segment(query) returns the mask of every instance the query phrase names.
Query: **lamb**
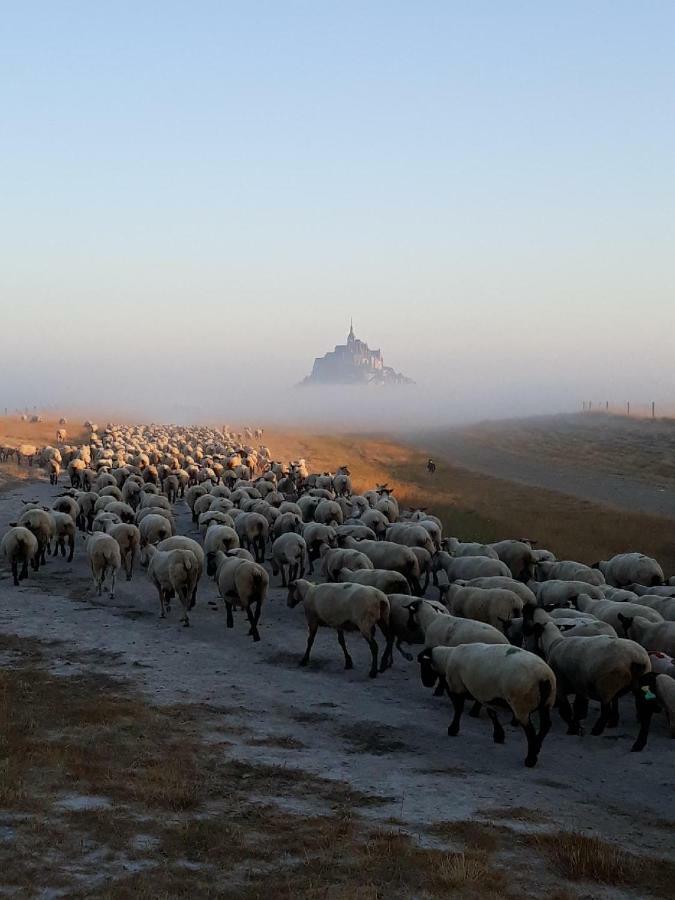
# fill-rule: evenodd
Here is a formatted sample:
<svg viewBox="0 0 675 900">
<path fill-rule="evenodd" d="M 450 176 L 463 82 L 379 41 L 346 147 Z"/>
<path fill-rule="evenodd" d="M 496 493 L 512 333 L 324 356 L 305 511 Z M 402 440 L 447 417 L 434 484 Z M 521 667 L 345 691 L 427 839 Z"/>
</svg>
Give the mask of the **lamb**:
<svg viewBox="0 0 675 900">
<path fill-rule="evenodd" d="M 218 585 L 220 595 L 226 604 L 227 617 L 226 622 L 228 628 L 234 628 L 233 613 L 234 602 L 238 603 L 246 612 L 250 626 L 249 634 L 255 643 L 260 640 L 258 628 L 262 604 L 267 594 L 269 578 L 263 566 L 255 562 L 237 557 L 228 557 L 219 550 L 215 555 L 215 578 Z"/>
<path fill-rule="evenodd" d="M 642 616 L 652 622 L 663 622 L 663 617 L 656 611 L 637 604 L 625 602 L 616 602 L 609 600 L 594 600 L 583 594 L 577 599 L 577 608 L 583 612 L 589 612 L 601 620 L 609 623 L 620 634 L 622 630 L 620 616 Z"/>
<path fill-rule="evenodd" d="M 13 526 L 5 533 L 0 544 L 0 550 L 9 561 L 15 586 L 19 586 L 19 582 L 28 576 L 28 563 L 33 561 L 38 555 L 38 542 L 34 534 L 27 528 L 23 526 Z M 21 572 L 17 569 L 21 562 Z"/>
<path fill-rule="evenodd" d="M 124 522 L 112 525 L 106 532 L 116 540 L 120 548 L 121 559 L 125 572 L 127 581 L 131 581 L 135 558 L 140 548 L 141 537 L 139 528 L 132 524 Z"/>
<path fill-rule="evenodd" d="M 636 583 L 648 586 L 660 586 L 665 584 L 665 578 L 662 568 L 656 560 L 639 553 L 623 553 L 615 556 L 609 560 L 596 563 L 595 568 L 599 569 L 603 574 L 607 583 L 615 587 L 620 588 Z"/>
<path fill-rule="evenodd" d="M 538 562 L 536 568 L 536 576 L 538 581 L 554 580 L 581 581 L 596 586 L 600 586 L 606 582 L 601 571 L 572 560 L 554 562 Z"/>
<path fill-rule="evenodd" d="M 514 540 L 505 540 L 491 545 L 501 561 L 506 563 L 514 579 L 526 583 L 534 577 L 537 560 L 530 545 L 524 541 Z"/>
<path fill-rule="evenodd" d="M 368 569 L 374 569 L 374 565 L 368 556 L 358 550 L 354 550 L 343 548 L 331 548 L 324 546 L 321 550 L 322 570 L 327 579 L 332 582 L 337 582 L 340 569 L 347 568 L 353 571 Z"/>
<path fill-rule="evenodd" d="M 648 651 L 660 651 L 672 657 L 675 656 L 675 622 L 652 622 L 640 615 L 634 616 L 619 613 L 618 617 L 627 637 L 635 641 Z"/>
<path fill-rule="evenodd" d="M 453 702 L 454 718 L 447 731 L 451 737 L 458 734 L 466 696 L 486 706 L 493 725 L 493 739 L 495 743 L 504 743 L 504 731 L 498 719 L 496 707 L 504 705 L 512 711 L 515 720 L 523 729 L 527 738 L 528 750 L 524 765 L 531 768 L 536 765 L 543 741 L 551 726 L 550 712 L 556 693 L 556 677 L 550 667 L 535 654 L 515 647 L 484 643 L 473 643 L 452 647 L 440 647 L 424 650 L 420 656 L 422 681 L 425 687 L 433 687 L 440 676 Z M 539 716 L 539 732 L 535 730 L 531 717 L 536 711 Z"/>
<path fill-rule="evenodd" d="M 286 574 L 286 565 L 288 569 L 288 580 L 293 581 L 304 576 L 307 547 L 303 537 L 294 532 L 286 532 L 277 537 L 272 545 L 271 560 L 272 573 L 276 576 L 281 572 L 282 586 L 287 587 Z"/>
<path fill-rule="evenodd" d="M 345 642 L 344 630 L 357 629 L 370 647 L 372 660 L 369 675 L 373 679 L 378 675 L 378 656 L 379 650 L 375 636 L 376 626 L 380 628 L 387 642 L 383 657 L 382 672 L 390 655 L 393 638 L 389 628 L 390 607 L 388 598 L 383 592 L 372 586 L 349 583 L 315 585 L 303 579 L 290 583 L 287 603 L 290 608 L 303 604 L 308 627 L 308 637 L 306 651 L 299 665 L 306 666 L 309 662 L 311 651 L 319 626 L 323 625 L 335 629 L 345 660 L 345 669 L 353 669 L 353 662 Z"/>
<path fill-rule="evenodd" d="M 651 673 L 651 664 L 647 652 L 634 641 L 602 635 L 595 637 L 563 637 L 552 621 L 534 626 L 545 658 L 555 673 L 557 680 L 557 698 L 561 716 L 568 725 L 568 734 L 581 734 L 580 722 L 587 715 L 589 698 L 601 703 L 600 716 L 590 732 L 596 736 L 602 734 L 606 726 L 615 727 L 618 723 L 618 700 L 623 695 L 631 691 L 635 698 L 640 730 L 631 750 L 638 752 L 644 748 L 648 735 L 651 717 L 658 706 L 652 689 L 654 677 Z M 574 707 L 570 707 L 569 694 L 575 694 Z"/>
<path fill-rule="evenodd" d="M 109 535 L 102 532 L 95 532 L 87 538 L 86 547 L 91 569 L 98 595 L 101 596 L 106 577 L 110 574 L 111 582 L 109 592 L 110 600 L 114 599 L 115 584 L 118 571 L 121 567 L 121 554 L 119 545 L 115 539 Z"/>
<path fill-rule="evenodd" d="M 190 550 L 180 549 L 161 551 L 151 544 L 147 549 L 149 559 L 148 574 L 158 591 L 160 606 L 160 617 L 164 619 L 166 611 L 170 611 L 170 600 L 177 595 L 183 608 L 183 614 L 181 621 L 185 627 L 189 627 L 188 611 L 192 608 L 199 572 L 194 553 Z"/>
<path fill-rule="evenodd" d="M 356 541 L 351 538 L 344 538 L 340 542 L 344 547 L 357 550 L 366 555 L 371 561 L 374 567 L 396 571 L 405 576 L 413 592 L 421 593 L 420 580 L 420 568 L 416 554 L 408 547 L 388 541 Z"/>
<path fill-rule="evenodd" d="M 338 573 L 337 581 L 369 585 L 377 588 L 387 595 L 394 594 L 406 594 L 410 597 L 410 589 L 407 579 L 399 573 L 394 571 L 381 569 L 365 569 L 354 571 L 343 567 Z"/>
<path fill-rule="evenodd" d="M 449 585 L 445 590 L 448 606 L 453 615 L 468 618 L 487 623 L 506 634 L 508 633 L 512 620 L 521 617 L 523 613 L 523 600 L 513 591 L 497 588 L 462 587 L 457 585 Z"/>
</svg>

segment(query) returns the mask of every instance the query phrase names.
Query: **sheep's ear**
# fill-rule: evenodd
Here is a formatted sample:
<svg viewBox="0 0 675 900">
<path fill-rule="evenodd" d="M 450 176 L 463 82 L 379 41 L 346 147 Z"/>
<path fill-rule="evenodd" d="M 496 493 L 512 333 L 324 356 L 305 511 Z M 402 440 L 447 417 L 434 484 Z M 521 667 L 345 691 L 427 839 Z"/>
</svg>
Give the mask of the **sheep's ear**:
<svg viewBox="0 0 675 900">
<path fill-rule="evenodd" d="M 593 569 L 599 570 L 600 568 L 600 563 L 599 561 L 592 564 L 591 567 Z"/>
<path fill-rule="evenodd" d="M 426 648 L 419 653 L 417 659 L 420 663 L 426 659 L 431 659 L 432 652 L 431 648 Z"/>
<path fill-rule="evenodd" d="M 629 631 L 632 626 L 635 617 L 627 616 L 623 615 L 625 614 L 619 613 L 618 618 L 627 634 L 628 630 Z"/>
</svg>

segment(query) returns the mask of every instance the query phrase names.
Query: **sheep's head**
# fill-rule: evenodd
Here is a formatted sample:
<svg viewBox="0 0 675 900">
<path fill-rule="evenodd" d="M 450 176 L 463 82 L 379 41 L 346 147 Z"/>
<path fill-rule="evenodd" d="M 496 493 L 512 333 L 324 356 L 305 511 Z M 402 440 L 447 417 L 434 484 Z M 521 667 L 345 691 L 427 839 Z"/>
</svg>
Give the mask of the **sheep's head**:
<svg viewBox="0 0 675 900">
<path fill-rule="evenodd" d="M 287 606 L 290 608 L 294 608 L 297 606 L 301 599 L 300 595 L 297 589 L 297 583 L 294 581 L 290 582 L 288 587 Z"/>
</svg>

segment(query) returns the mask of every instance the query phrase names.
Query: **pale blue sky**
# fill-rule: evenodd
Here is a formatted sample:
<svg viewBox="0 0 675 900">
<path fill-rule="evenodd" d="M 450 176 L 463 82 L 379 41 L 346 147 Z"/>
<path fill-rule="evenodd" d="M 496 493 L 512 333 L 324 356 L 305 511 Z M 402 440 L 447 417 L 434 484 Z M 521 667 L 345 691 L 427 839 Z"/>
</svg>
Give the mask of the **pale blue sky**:
<svg viewBox="0 0 675 900">
<path fill-rule="evenodd" d="M 5 404 L 55 402 L 77 390 L 86 402 L 134 394 L 151 415 L 165 366 L 171 367 L 175 407 L 222 403 L 222 389 L 243 377 L 252 401 L 303 376 L 315 357 L 343 338 L 352 313 L 360 336 L 384 350 L 386 361 L 443 395 L 446 416 L 576 406 L 583 396 L 675 400 L 673 276 L 675 272 L 675 5 L 669 2 L 253 2 L 30 2 L 0 3 L 0 296 L 4 325 L 0 335 L 0 373 Z M 27 347 L 39 355 L 26 372 Z"/>
</svg>

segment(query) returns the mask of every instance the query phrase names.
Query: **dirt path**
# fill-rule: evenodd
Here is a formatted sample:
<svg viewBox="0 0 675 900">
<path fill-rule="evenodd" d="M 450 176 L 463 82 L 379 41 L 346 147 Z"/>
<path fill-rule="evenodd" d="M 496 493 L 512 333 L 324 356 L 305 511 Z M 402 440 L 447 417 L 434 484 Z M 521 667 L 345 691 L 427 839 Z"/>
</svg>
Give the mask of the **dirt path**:
<svg viewBox="0 0 675 900">
<path fill-rule="evenodd" d="M 444 435 L 426 435 L 425 446 L 439 458 L 470 470 L 527 485 L 557 491 L 599 504 L 618 507 L 629 511 L 675 518 L 675 490 L 665 482 L 652 484 L 625 475 L 611 474 L 590 469 L 585 470 L 578 466 L 565 466 L 556 461 L 535 458 L 482 445 L 467 438 L 458 432 Z"/>
<path fill-rule="evenodd" d="M 137 571 L 132 581 L 119 583 L 116 601 L 93 596 L 82 540 L 79 536 L 74 564 L 52 559 L 40 573 L 14 588 L 4 565 L 0 582 L 0 629 L 3 633 L 59 641 L 85 653 L 117 654 L 117 673 L 136 682 L 153 702 L 203 704 L 241 730 L 242 740 L 223 751 L 246 760 L 290 767 L 347 782 L 356 789 L 388 798 L 369 813 L 385 821 L 392 817 L 418 833 L 439 821 L 500 818 L 514 828 L 531 828 L 517 811 L 524 807 L 548 827 L 596 832 L 630 846 L 633 851 L 674 857 L 672 804 L 673 758 L 664 720 L 656 719 L 647 751 L 637 755 L 629 753 L 635 725 L 629 701 L 624 702 L 621 727 L 601 738 L 567 738 L 557 717 L 537 768 L 529 771 L 522 766 L 525 749 L 522 733 L 508 727 L 505 747 L 492 744 L 489 723 L 465 717 L 460 738 L 448 740 L 449 705 L 421 688 L 416 664 L 395 657 L 395 668 L 373 682 L 366 677 L 369 653 L 361 638 L 349 637 L 356 669 L 343 672 L 341 655 L 332 632 L 320 633 L 310 668 L 300 670 L 297 664 L 305 645 L 303 611 L 287 609 L 284 592 L 275 586 L 262 616 L 262 642 L 253 645 L 239 613 L 233 631 L 226 631 L 223 612 L 211 610 L 206 600 L 216 597 L 213 584 L 203 581 L 190 629 L 180 628 L 175 608 L 168 620 L 159 620 L 156 596 L 143 571 Z M 0 508 L 0 532 L 16 513 L 26 488 L 4 494 Z M 195 534 L 185 504 L 177 504 L 179 533 Z M 30 485 L 30 494 L 50 503 L 55 491 L 45 483 Z"/>
</svg>

